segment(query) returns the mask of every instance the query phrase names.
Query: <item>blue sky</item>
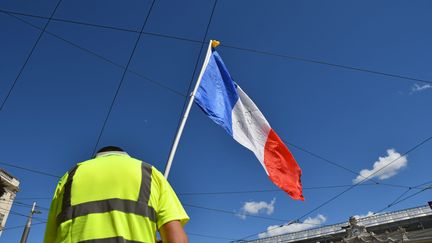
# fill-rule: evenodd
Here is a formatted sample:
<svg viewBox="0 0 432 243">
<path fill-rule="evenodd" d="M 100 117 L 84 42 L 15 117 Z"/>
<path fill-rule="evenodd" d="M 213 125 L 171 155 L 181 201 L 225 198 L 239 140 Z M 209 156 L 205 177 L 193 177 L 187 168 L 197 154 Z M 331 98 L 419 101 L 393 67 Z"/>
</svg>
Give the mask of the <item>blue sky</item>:
<svg viewBox="0 0 432 243">
<path fill-rule="evenodd" d="M 123 147 L 132 155 L 152 164 L 163 172 L 191 80 L 200 50 L 199 67 L 204 56 L 203 40 L 218 39 L 222 44 L 218 50 L 234 79 L 254 101 L 281 138 L 296 146 L 289 146 L 303 171 L 304 202 L 292 200 L 270 182 L 260 164 L 252 153 L 238 144 L 194 105 L 176 155 L 169 180 L 183 202 L 191 220 L 186 227 L 191 242 L 225 242 L 264 232 L 271 226 L 283 224 L 306 215 L 296 225 L 299 229 L 342 222 L 352 215 L 363 215 L 383 209 L 411 187 L 430 182 L 432 141 L 426 142 L 384 170 L 385 174 L 373 178 L 379 185 L 358 186 L 315 211 L 309 212 L 349 187 L 320 187 L 352 185 L 359 173 L 366 175 L 381 165 L 385 165 L 432 135 L 430 105 L 432 101 L 432 84 L 412 79 L 432 80 L 430 65 L 432 61 L 432 34 L 429 30 L 431 1 L 381 1 L 282 1 L 218 0 L 206 36 L 206 32 L 214 4 L 212 0 L 169 1 L 157 0 L 153 7 L 120 89 L 98 146 L 115 144 Z M 150 9 L 151 1 L 105 1 L 63 0 L 46 29 L 50 33 L 44 33 L 7 99 L 7 95 L 36 40 L 47 19 L 14 14 L 34 27 L 0 11 L 0 101 L 4 106 L 0 113 L 0 164 L 21 181 L 21 189 L 16 199 L 21 205 L 14 205 L 6 227 L 24 226 L 26 218 L 16 214 L 27 214 L 30 209 L 22 206 L 35 200 L 46 209 L 58 179 L 5 165 L 11 164 L 60 176 L 76 163 L 87 159 L 91 156 L 110 106 L 135 43 L 139 31 Z M 58 0 L 18 1 L 0 0 L 0 9 L 49 18 Z M 427 190 L 384 210 L 389 211 L 424 205 L 432 198 Z M 295 57 L 408 77 L 401 78 L 288 58 Z M 1 235 L 2 242 L 18 242 L 23 228 L 10 228 Z M 28 242 L 42 242 L 44 223 L 32 227 Z M 69 20 L 118 28 L 103 28 L 62 21 Z M 407 192 L 406 197 L 421 190 L 415 187 Z M 39 219 L 46 219 L 47 211 L 43 209 Z"/>
</svg>

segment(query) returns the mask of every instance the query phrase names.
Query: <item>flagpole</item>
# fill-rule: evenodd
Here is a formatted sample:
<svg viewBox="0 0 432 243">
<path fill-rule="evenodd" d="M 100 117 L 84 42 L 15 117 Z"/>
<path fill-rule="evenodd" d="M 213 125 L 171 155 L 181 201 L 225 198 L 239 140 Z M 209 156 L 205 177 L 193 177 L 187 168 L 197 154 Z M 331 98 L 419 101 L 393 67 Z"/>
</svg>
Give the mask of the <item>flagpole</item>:
<svg viewBox="0 0 432 243">
<path fill-rule="evenodd" d="M 195 97 L 195 95 L 201 82 L 202 77 L 204 73 L 205 68 L 207 65 L 210 59 L 211 53 L 211 48 L 216 46 L 219 45 L 219 42 L 211 40 L 210 40 L 207 51 L 206 56 L 195 86 L 191 94 L 190 95 L 188 104 L 186 109 L 184 113 L 179 127 L 172 146 L 166 166 L 164 174 L 165 179 L 166 177 L 167 179 L 171 168 L 172 162 L 176 152 L 180 139 L 189 114 Z"/>
</svg>

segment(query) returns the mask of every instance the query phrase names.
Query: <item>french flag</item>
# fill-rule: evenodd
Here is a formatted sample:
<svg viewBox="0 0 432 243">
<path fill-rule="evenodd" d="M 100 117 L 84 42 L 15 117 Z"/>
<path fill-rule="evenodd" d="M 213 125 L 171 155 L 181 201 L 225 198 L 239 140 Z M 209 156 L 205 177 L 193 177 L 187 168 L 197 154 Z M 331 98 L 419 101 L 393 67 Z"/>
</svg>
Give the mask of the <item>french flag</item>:
<svg viewBox="0 0 432 243">
<path fill-rule="evenodd" d="M 301 176 L 302 171 L 289 150 L 272 128 L 261 112 L 253 102 L 233 80 L 221 58 L 217 52 L 213 49 L 209 48 L 199 80 L 200 83 L 196 91 L 194 100 L 207 115 L 215 122 L 224 128 L 228 134 L 232 136 L 235 140 L 253 152 L 260 162 L 272 182 L 290 195 L 293 199 L 304 200 L 302 193 Z"/>
</svg>

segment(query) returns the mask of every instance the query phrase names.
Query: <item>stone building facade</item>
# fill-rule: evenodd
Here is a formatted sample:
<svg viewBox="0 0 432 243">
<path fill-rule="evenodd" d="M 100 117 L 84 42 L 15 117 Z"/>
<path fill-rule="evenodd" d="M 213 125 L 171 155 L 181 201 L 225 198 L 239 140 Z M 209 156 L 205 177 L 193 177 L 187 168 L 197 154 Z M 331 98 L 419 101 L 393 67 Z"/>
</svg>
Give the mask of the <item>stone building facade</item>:
<svg viewBox="0 0 432 243">
<path fill-rule="evenodd" d="M 3 189 L 4 189 L 3 194 L 0 198 L 0 236 L 2 232 L 6 224 L 7 219 L 11 208 L 15 199 L 16 195 L 19 190 L 19 184 L 20 184 L 19 180 L 4 170 L 0 168 L 0 178 L 1 182 L 0 184 Z"/>
<path fill-rule="evenodd" d="M 352 217 L 345 223 L 335 224 L 313 229 L 285 234 L 271 237 L 248 241 L 243 242 L 266 243 L 286 243 L 290 242 L 303 243 L 364 243 L 397 242 L 432 243 L 432 203 L 429 205 L 397 211 L 379 214 L 357 219 Z"/>
</svg>

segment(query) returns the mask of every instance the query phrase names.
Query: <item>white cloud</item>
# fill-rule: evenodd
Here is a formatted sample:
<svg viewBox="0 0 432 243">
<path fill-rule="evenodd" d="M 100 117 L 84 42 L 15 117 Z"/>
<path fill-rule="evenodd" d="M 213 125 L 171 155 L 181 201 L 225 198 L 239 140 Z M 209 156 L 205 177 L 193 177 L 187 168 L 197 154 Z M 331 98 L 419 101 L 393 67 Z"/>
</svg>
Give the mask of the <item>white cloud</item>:
<svg viewBox="0 0 432 243">
<path fill-rule="evenodd" d="M 365 215 L 354 215 L 353 217 L 357 218 L 357 219 L 366 217 L 374 215 L 374 213 L 370 211 L 367 211 L 369 212 Z"/>
<path fill-rule="evenodd" d="M 294 223 L 286 225 L 273 225 L 268 227 L 266 232 L 259 234 L 259 238 L 261 238 L 273 236 L 283 234 L 305 230 L 318 227 L 326 221 L 326 217 L 320 214 L 314 218 L 310 218 L 310 217 L 299 223 Z"/>
<path fill-rule="evenodd" d="M 364 169 L 360 171 L 359 176 L 353 180 L 353 183 L 358 183 L 366 178 L 370 179 L 378 177 L 381 180 L 387 179 L 397 174 L 400 170 L 406 166 L 408 161 L 406 156 L 399 157 L 402 155 L 393 149 L 387 149 L 388 156 L 384 157 L 379 157 L 378 161 L 374 162 L 373 169 L 369 170 L 368 169 Z"/>
<path fill-rule="evenodd" d="M 425 90 L 427 89 L 431 89 L 432 87 L 432 85 L 428 84 L 421 85 L 417 84 L 414 84 L 411 88 L 411 92 L 410 92 L 411 94 L 416 92 L 420 92 Z"/>
<path fill-rule="evenodd" d="M 271 215 L 274 211 L 274 205 L 276 201 L 276 198 L 272 198 L 274 199 L 269 203 L 265 202 L 266 201 L 255 202 L 253 201 L 245 202 L 243 206 L 240 211 L 241 211 L 238 216 L 243 219 L 245 219 L 247 215 L 254 215 L 258 214 L 263 211 L 265 211 L 267 215 Z"/>
</svg>

